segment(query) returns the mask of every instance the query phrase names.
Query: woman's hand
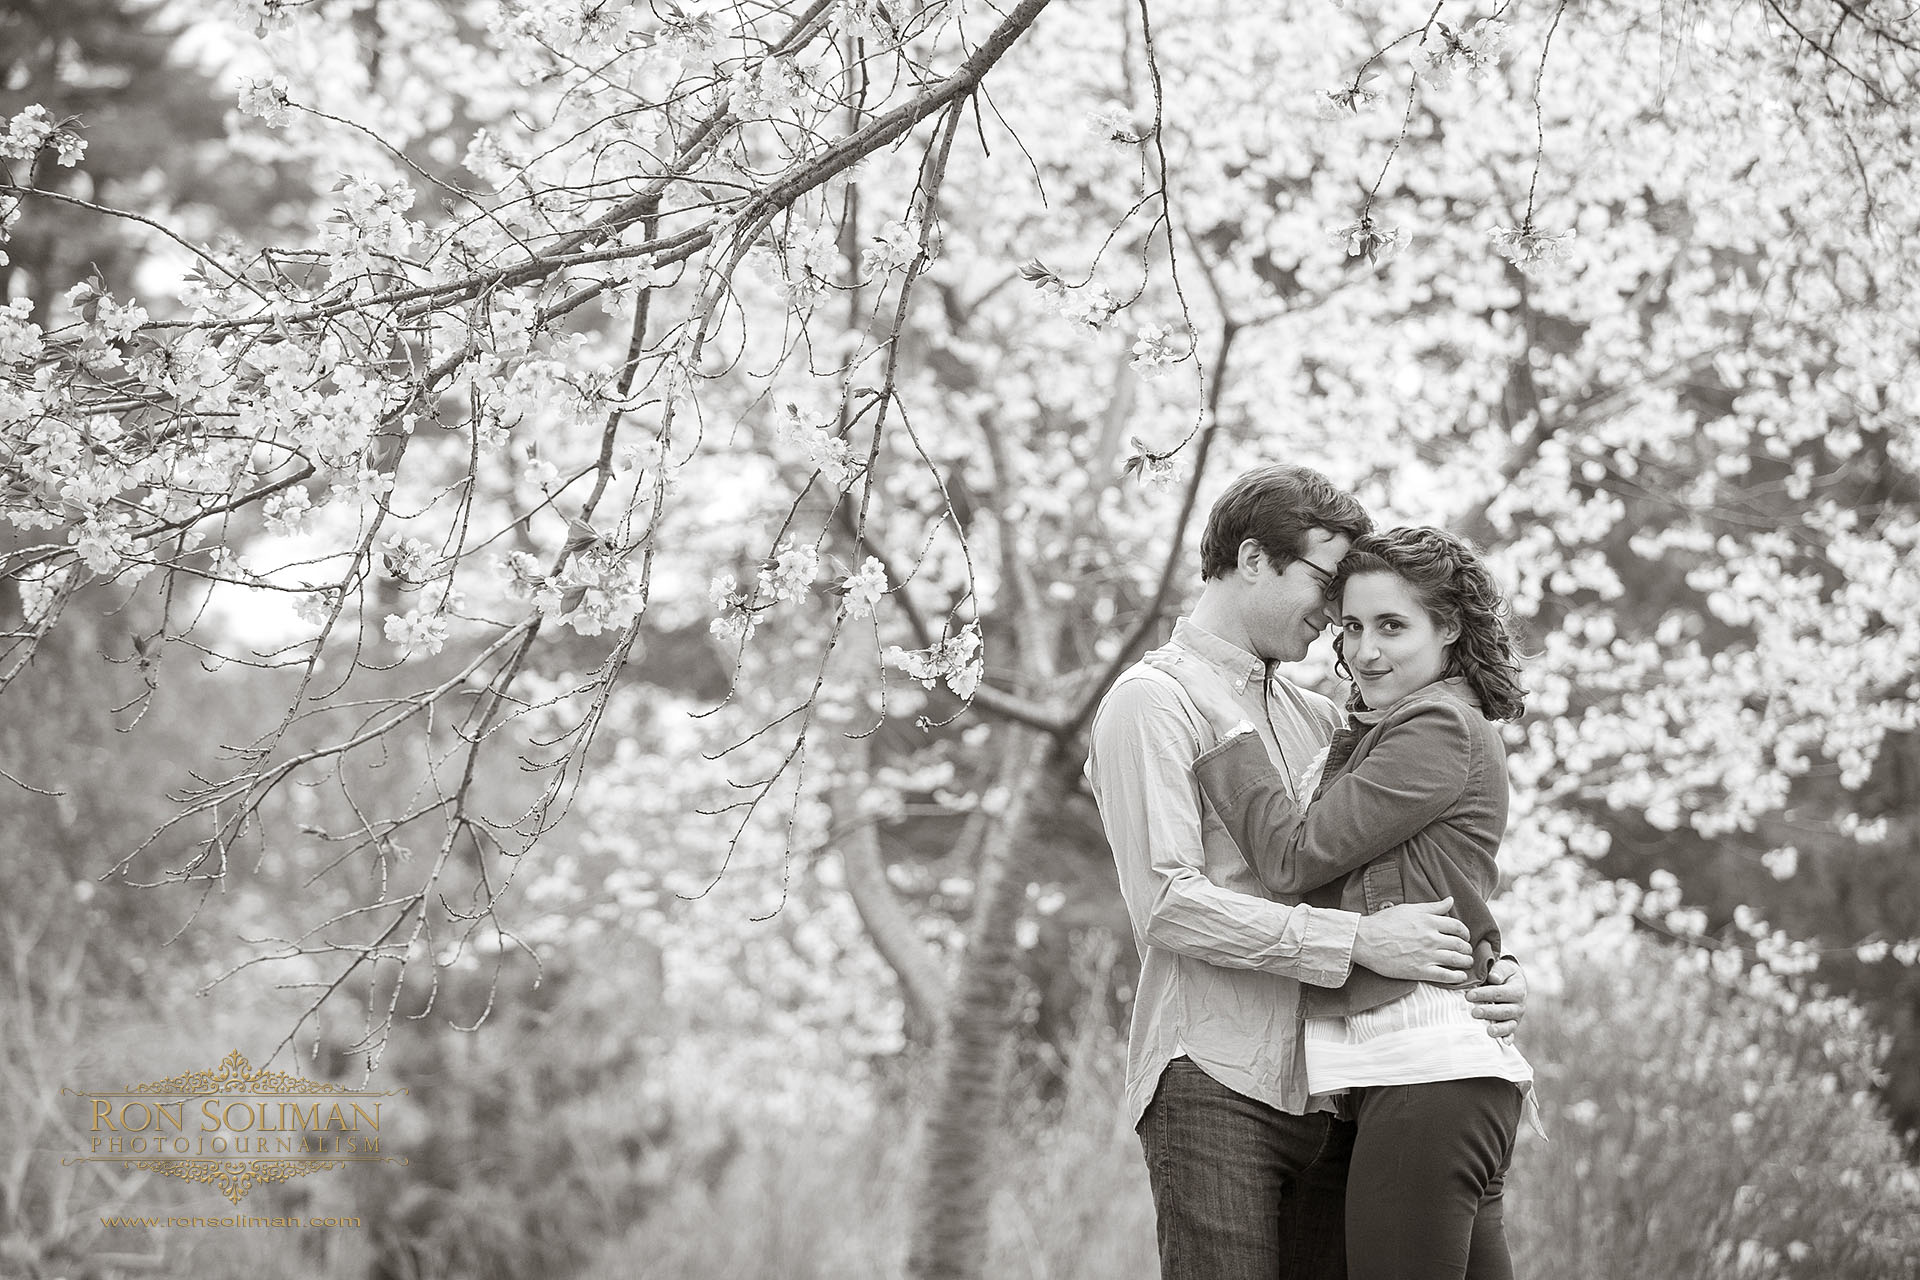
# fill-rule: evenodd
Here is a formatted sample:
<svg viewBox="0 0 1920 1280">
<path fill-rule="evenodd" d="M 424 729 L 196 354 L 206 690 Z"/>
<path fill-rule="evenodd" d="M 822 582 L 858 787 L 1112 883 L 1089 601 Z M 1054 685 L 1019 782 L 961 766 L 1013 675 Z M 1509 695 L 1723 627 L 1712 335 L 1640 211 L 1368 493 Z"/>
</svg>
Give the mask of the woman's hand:
<svg viewBox="0 0 1920 1280">
<path fill-rule="evenodd" d="M 1223 737 L 1243 723 L 1251 723 L 1248 710 L 1221 690 L 1217 678 L 1200 678 L 1202 667 L 1199 659 L 1182 654 L 1157 651 L 1147 655 L 1144 660 L 1149 665 L 1170 675 L 1179 682 L 1189 698 L 1219 736 Z"/>
</svg>

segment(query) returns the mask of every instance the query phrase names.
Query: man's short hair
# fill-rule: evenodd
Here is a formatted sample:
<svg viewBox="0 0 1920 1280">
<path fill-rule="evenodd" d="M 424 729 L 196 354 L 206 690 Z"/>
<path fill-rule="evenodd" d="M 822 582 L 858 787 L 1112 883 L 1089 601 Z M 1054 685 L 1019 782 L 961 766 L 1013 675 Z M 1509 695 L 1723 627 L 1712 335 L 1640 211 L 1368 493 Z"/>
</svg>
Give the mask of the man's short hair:
<svg viewBox="0 0 1920 1280">
<path fill-rule="evenodd" d="M 1309 468 L 1288 464 L 1274 464 L 1248 471 L 1236 479 L 1212 507 L 1201 543 L 1201 568 L 1204 581 L 1228 575 L 1237 565 L 1240 546 L 1250 537 L 1281 565 L 1305 555 L 1307 530 L 1317 528 L 1356 539 L 1372 530 L 1372 522 L 1356 498 L 1334 486 L 1325 476 Z"/>
</svg>

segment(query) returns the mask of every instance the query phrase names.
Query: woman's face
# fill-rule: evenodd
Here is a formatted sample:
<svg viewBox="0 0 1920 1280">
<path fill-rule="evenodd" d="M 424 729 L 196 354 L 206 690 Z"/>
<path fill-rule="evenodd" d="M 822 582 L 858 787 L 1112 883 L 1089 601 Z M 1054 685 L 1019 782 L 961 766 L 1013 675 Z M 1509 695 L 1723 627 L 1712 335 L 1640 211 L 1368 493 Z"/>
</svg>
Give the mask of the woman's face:
<svg viewBox="0 0 1920 1280">
<path fill-rule="evenodd" d="M 1378 570 L 1356 574 L 1346 582 L 1340 601 L 1342 654 L 1369 709 L 1383 710 L 1442 676 L 1447 657 L 1447 646 L 1459 637 L 1458 626 L 1439 628 L 1403 579 L 1392 573 Z"/>
</svg>

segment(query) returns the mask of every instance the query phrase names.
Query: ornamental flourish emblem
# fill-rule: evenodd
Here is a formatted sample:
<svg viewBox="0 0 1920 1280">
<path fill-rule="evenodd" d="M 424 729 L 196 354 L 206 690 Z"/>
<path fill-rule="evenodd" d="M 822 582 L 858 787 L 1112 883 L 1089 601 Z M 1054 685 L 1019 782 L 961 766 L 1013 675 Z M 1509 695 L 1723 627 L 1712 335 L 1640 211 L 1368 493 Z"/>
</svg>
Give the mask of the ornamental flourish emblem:
<svg viewBox="0 0 1920 1280">
<path fill-rule="evenodd" d="M 257 1069 L 236 1049 L 215 1067 L 105 1092 L 61 1090 L 87 1100 L 86 1151 L 63 1158 L 63 1164 L 107 1162 L 215 1187 L 237 1206 L 252 1188 L 357 1163 L 408 1164 L 407 1159 L 385 1151 L 380 1127 L 393 1098 L 406 1095 L 408 1090 L 354 1090 L 281 1071 Z"/>
<path fill-rule="evenodd" d="M 192 1095 L 237 1093 L 258 1094 L 329 1094 L 346 1095 L 352 1092 L 334 1084 L 310 1080 L 284 1072 L 257 1070 L 238 1050 L 230 1052 L 213 1070 L 190 1072 L 161 1081 L 128 1085 L 124 1092 L 130 1094 L 177 1094 Z"/>
</svg>

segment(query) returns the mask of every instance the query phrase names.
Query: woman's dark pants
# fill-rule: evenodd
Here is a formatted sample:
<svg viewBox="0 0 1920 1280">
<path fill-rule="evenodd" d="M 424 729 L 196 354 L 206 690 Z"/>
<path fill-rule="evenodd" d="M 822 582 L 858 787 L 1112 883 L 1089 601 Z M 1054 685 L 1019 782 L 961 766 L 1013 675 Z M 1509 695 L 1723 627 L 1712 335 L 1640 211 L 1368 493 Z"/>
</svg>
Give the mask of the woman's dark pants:
<svg viewBox="0 0 1920 1280">
<path fill-rule="evenodd" d="M 1521 1089 L 1504 1079 L 1480 1078 L 1353 1090 L 1351 1094 L 1357 1125 L 1346 1198 L 1348 1280 L 1512 1280 L 1513 1272 L 1504 1234 L 1503 1191 L 1523 1102 Z"/>
</svg>

